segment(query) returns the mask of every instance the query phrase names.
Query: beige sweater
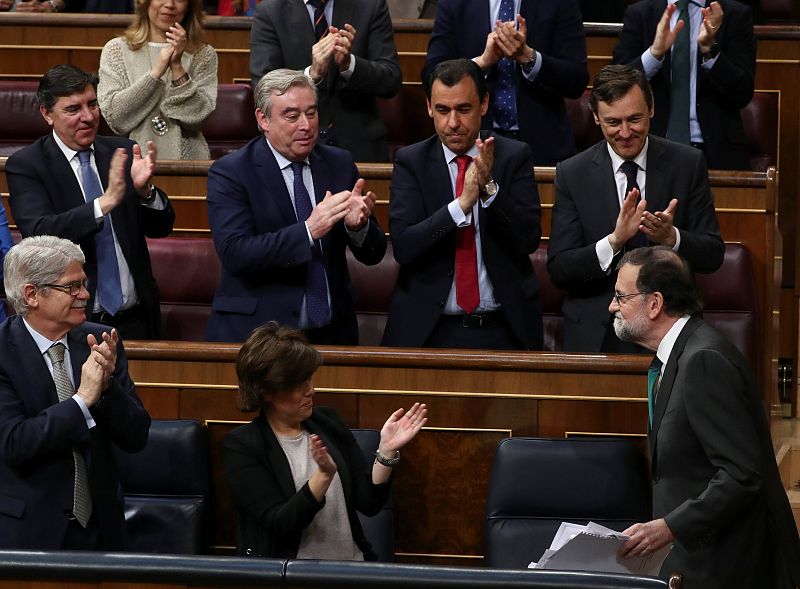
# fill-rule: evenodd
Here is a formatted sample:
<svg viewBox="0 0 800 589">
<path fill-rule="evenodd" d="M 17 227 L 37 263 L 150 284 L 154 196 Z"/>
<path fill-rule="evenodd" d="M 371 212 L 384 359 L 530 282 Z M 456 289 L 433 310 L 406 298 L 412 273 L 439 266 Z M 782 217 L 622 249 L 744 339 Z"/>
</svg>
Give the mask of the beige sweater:
<svg viewBox="0 0 800 589">
<path fill-rule="evenodd" d="M 151 43 L 134 52 L 129 48 L 124 37 L 117 37 L 107 43 L 101 52 L 98 91 L 98 101 L 103 115 L 112 130 L 119 135 L 126 135 L 139 144 L 145 153 L 147 141 L 155 141 L 159 159 L 209 159 L 209 148 L 199 129 L 216 107 L 217 87 L 217 54 L 211 45 L 204 45 L 194 54 L 183 53 L 181 62 L 190 77 L 190 82 L 178 87 L 172 87 L 170 70 L 158 81 L 150 76 L 151 63 L 155 63 L 158 53 L 165 44 Z M 157 135 L 152 128 L 151 119 L 158 115 L 168 123 L 168 131 L 162 136 Z"/>
</svg>

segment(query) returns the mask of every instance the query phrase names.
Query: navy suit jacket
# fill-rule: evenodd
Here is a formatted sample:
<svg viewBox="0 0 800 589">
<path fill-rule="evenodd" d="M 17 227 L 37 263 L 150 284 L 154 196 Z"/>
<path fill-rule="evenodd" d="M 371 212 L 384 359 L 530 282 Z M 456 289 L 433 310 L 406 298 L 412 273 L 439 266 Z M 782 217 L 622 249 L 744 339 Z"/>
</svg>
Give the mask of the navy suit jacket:
<svg viewBox="0 0 800 589">
<path fill-rule="evenodd" d="M 611 320 L 608 308 L 616 282 L 615 259 L 609 273 L 603 272 L 597 260 L 595 244 L 613 231 L 620 209 L 616 183 L 606 141 L 604 140 L 557 166 L 555 184 L 556 196 L 553 212 L 551 236 L 548 246 L 547 268 L 554 285 L 568 293 L 562 309 L 564 320 L 564 350 L 571 352 L 600 352 L 606 330 Z M 645 195 L 649 212 L 663 211 L 673 197 L 679 199 L 673 223 L 681 233 L 679 254 L 690 262 L 695 272 L 712 273 L 721 265 L 724 257 L 724 247 L 709 185 L 705 159 L 699 150 L 649 135 Z"/>
<path fill-rule="evenodd" d="M 713 169 L 750 169 L 746 137 L 740 112 L 753 98 L 756 57 L 756 43 L 753 28 L 753 18 L 750 8 L 733 0 L 718 0 L 724 12 L 723 21 L 715 37 L 721 51 L 713 67 L 709 71 L 700 66 L 700 56 L 698 51 L 696 97 L 696 109 L 709 167 Z M 643 0 L 628 7 L 625 14 L 622 32 L 613 53 L 613 63 L 624 63 L 643 70 L 641 54 L 652 45 L 659 21 L 667 5 L 666 0 Z M 667 51 L 661 68 L 650 81 L 654 96 L 655 115 L 652 121 L 651 132 L 661 136 L 666 136 L 670 111 L 671 51 Z"/>
<path fill-rule="evenodd" d="M 585 38 L 581 15 L 576 0 L 522 0 L 519 13 L 527 20 L 527 44 L 539 52 L 542 60 L 541 68 L 534 82 L 527 81 L 522 75 L 519 67 L 515 68 L 517 112 L 520 140 L 529 144 L 535 166 L 553 165 L 575 153 L 573 133 L 563 98 L 579 98 L 589 81 Z M 437 64 L 446 60 L 458 58 L 472 59 L 483 53 L 487 36 L 494 27 L 489 21 L 489 4 L 487 0 L 440 0 L 427 53 L 427 62 L 422 74 L 424 81 Z M 491 130 L 493 126 L 493 109 L 491 105 L 482 122 L 482 128 Z M 491 96 L 496 82 L 496 68 L 487 73 Z"/>
<path fill-rule="evenodd" d="M 694 317 L 682 329 L 665 366 L 654 409 L 652 429 L 648 436 L 652 466 L 654 518 L 664 518 L 677 540 L 662 569 L 662 577 L 676 571 L 683 573 L 685 589 L 715 589 L 768 587 L 779 589 L 792 589 L 800 584 L 800 542 L 786 494 L 780 479 L 761 396 L 748 362 L 735 347 L 718 332 Z"/>
<path fill-rule="evenodd" d="M 80 246 L 86 258 L 84 269 L 87 275 L 89 292 L 94 296 L 97 282 L 97 261 L 94 238 L 103 226 L 95 221 L 93 204 L 86 202 L 75 174 L 51 133 L 9 157 L 6 167 L 10 196 L 9 201 L 13 217 L 23 237 L 34 235 L 53 235 L 71 240 Z M 158 210 L 141 205 L 130 177 L 133 141 L 123 138 L 98 136 L 94 140 L 94 153 L 101 184 L 107 188 L 109 167 L 115 148 L 125 148 L 129 154 L 126 163 L 126 192 L 123 202 L 110 212 L 115 233 L 132 275 L 137 294 L 147 310 L 151 337 L 157 338 L 160 332 L 160 310 L 158 290 L 153 274 L 145 237 L 165 237 L 172 231 L 175 215 L 166 193 L 160 192 L 167 208 Z M 92 309 L 95 301 L 92 297 L 87 308 Z"/>
<path fill-rule="evenodd" d="M 126 356 L 121 341 L 118 345 L 117 364 L 110 387 L 90 410 L 97 425 L 90 430 L 78 404 L 71 400 L 59 402 L 54 382 L 45 360 L 24 324 L 21 316 L 15 315 L 0 325 L 0 531 L 0 548 L 49 550 L 60 549 L 68 522 L 64 512 L 72 512 L 74 481 L 72 447 L 78 447 L 86 459 L 93 505 L 93 516 L 97 518 L 102 537 L 102 548 L 106 550 L 124 550 L 124 521 L 121 489 L 118 481 L 112 443 L 131 453 L 144 448 L 149 432 L 150 418 L 138 397 L 128 372 Z M 89 322 L 71 330 L 68 335 L 72 374 L 77 388 L 80 383 L 82 366 L 90 354 L 86 337 L 91 332 L 99 338 L 105 327 Z"/>
<path fill-rule="evenodd" d="M 208 205 L 209 223 L 222 268 L 220 282 L 214 299 L 206 336 L 208 340 L 240 342 L 245 340 L 254 328 L 271 320 L 294 327 L 298 326 L 305 289 L 307 266 L 312 254 L 305 223 L 298 220 L 281 171 L 265 138 L 261 136 L 254 139 L 241 149 L 218 160 L 208 170 Z M 358 333 L 352 291 L 344 248 L 349 245 L 356 259 L 368 265 L 376 264 L 382 260 L 386 247 L 385 235 L 372 216 L 363 246 L 356 247 L 351 243 L 342 220 L 321 240 L 331 302 L 332 325 L 340 344 L 358 344 Z M 359 176 L 351 155 L 343 149 L 317 145 L 309 157 L 317 203 L 322 201 L 327 190 L 333 193 L 352 189 Z"/>
<path fill-rule="evenodd" d="M 391 346 L 422 347 L 428 339 L 440 316 L 453 283 L 456 242 L 456 226 L 447 208 L 453 197 L 452 182 L 439 138 L 434 136 L 426 140 L 398 150 L 392 177 L 389 219 L 394 255 L 400 266 L 399 276 L 392 299 L 382 344 Z M 541 234 L 540 203 L 529 150 L 526 144 L 501 137 L 495 137 L 493 176 L 501 189 L 489 207 L 480 207 L 479 223 L 483 260 L 494 290 L 494 295 L 516 336 L 526 349 L 542 349 L 543 333 L 538 281 L 528 255 L 537 250 Z"/>
</svg>

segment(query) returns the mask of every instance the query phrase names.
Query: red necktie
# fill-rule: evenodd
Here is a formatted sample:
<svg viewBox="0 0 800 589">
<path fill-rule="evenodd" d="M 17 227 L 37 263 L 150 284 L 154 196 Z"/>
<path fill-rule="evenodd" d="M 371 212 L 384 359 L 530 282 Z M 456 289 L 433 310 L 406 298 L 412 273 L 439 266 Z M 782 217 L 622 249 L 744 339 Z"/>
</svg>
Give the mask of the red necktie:
<svg viewBox="0 0 800 589">
<path fill-rule="evenodd" d="M 475 226 L 473 222 L 466 226 L 457 228 L 456 233 L 455 275 L 456 285 L 456 303 L 468 314 L 472 313 L 478 306 L 480 299 L 478 282 L 477 255 L 475 237 Z M 456 199 L 460 196 L 463 190 L 465 175 L 467 169 L 472 160 L 470 156 L 463 155 L 455 157 L 458 169 L 455 192 Z"/>
</svg>

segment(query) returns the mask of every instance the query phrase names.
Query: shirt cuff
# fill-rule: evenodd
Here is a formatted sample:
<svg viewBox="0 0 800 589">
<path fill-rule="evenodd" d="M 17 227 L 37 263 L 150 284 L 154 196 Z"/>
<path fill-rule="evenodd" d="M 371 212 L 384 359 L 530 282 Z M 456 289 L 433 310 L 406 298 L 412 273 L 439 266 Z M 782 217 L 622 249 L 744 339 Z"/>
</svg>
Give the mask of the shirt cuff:
<svg viewBox="0 0 800 589">
<path fill-rule="evenodd" d="M 661 68 L 663 64 L 663 57 L 661 61 L 657 59 L 651 54 L 649 46 L 642 54 L 641 59 L 645 75 L 649 81 Z"/>
<path fill-rule="evenodd" d="M 471 224 L 472 213 L 465 214 L 461 208 L 457 198 L 455 199 L 448 204 L 448 210 L 457 227 L 465 227 Z"/>
<path fill-rule="evenodd" d="M 614 253 L 609 241 L 608 237 L 606 237 L 596 242 L 595 248 L 597 257 L 601 270 L 607 274 L 610 274 L 610 268 L 614 258 Z"/>
<path fill-rule="evenodd" d="M 672 249 L 677 252 L 679 249 L 681 242 L 681 235 L 679 229 L 676 227 L 674 227 L 675 232 L 676 236 L 676 242 Z"/>
<path fill-rule="evenodd" d="M 542 54 L 534 50 L 534 55 L 536 56 L 536 60 L 534 66 L 527 74 L 523 68 L 519 68 L 521 72 L 527 81 L 533 82 L 536 78 L 542 66 Z"/>
<path fill-rule="evenodd" d="M 356 61 L 356 57 L 351 52 L 350 58 L 350 62 L 349 67 L 345 70 L 340 72 L 340 75 L 348 82 L 353 74 L 355 67 Z"/>
<path fill-rule="evenodd" d="M 309 244 L 312 248 L 314 245 L 314 241 L 309 228 L 307 224 L 307 221 L 304 221 L 304 226 L 306 230 L 309 241 Z"/>
<path fill-rule="evenodd" d="M 711 70 L 717 61 L 719 57 L 719 53 L 716 56 L 711 59 L 701 63 L 701 67 L 707 70 Z"/>
<path fill-rule="evenodd" d="M 99 198 L 95 198 L 93 201 L 93 211 L 95 220 L 98 225 L 103 221 L 104 216 L 100 207 Z"/>
<path fill-rule="evenodd" d="M 97 425 L 87 406 L 82 398 L 76 393 L 72 397 L 76 402 L 80 408 L 82 412 L 88 428 L 91 429 Z"/>
</svg>

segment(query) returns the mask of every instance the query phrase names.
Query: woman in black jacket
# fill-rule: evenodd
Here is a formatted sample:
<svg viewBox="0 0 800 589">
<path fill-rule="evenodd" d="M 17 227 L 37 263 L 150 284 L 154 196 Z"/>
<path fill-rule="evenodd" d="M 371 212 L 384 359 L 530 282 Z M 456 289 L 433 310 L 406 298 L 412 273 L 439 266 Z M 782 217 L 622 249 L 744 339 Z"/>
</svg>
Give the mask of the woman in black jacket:
<svg viewBox="0 0 800 589">
<path fill-rule="evenodd" d="M 242 346 L 236 362 L 240 407 L 244 411 L 259 410 L 259 415 L 250 423 L 231 432 L 224 442 L 226 473 L 237 511 L 237 554 L 267 557 L 345 560 L 372 560 L 374 554 L 364 535 L 355 510 L 371 516 L 379 511 L 387 499 L 392 468 L 399 460 L 399 450 L 414 438 L 426 421 L 426 405 L 415 403 L 406 413 L 402 408 L 395 411 L 384 424 L 371 473 L 365 468 L 362 454 L 351 432 L 332 408 L 314 407 L 312 376 L 322 362 L 320 353 L 308 344 L 301 332 L 271 322 L 256 329 Z"/>
</svg>

